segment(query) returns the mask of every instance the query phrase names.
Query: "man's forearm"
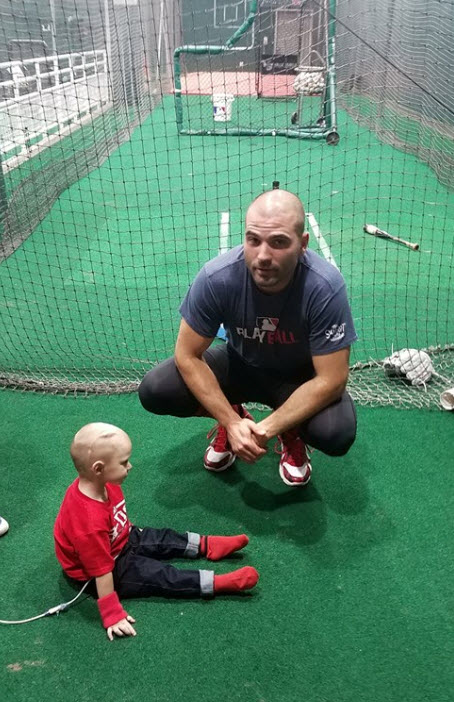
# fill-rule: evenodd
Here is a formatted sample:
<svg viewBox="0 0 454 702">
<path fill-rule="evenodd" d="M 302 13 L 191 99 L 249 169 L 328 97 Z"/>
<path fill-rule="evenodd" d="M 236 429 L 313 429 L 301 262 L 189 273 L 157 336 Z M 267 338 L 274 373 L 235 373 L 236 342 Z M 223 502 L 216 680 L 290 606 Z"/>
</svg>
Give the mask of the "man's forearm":
<svg viewBox="0 0 454 702">
<path fill-rule="evenodd" d="M 302 423 L 329 405 L 341 396 L 345 388 L 345 384 L 338 384 L 334 385 L 319 377 L 315 377 L 297 388 L 281 406 L 258 424 L 259 427 L 265 430 L 268 440 Z"/>
<path fill-rule="evenodd" d="M 204 360 L 196 358 L 186 359 L 184 363 L 177 363 L 177 366 L 188 388 L 210 415 L 214 417 L 221 425 L 227 426 L 229 422 L 233 420 L 238 421 L 238 416 L 233 409 L 222 391 L 214 374 Z"/>
</svg>

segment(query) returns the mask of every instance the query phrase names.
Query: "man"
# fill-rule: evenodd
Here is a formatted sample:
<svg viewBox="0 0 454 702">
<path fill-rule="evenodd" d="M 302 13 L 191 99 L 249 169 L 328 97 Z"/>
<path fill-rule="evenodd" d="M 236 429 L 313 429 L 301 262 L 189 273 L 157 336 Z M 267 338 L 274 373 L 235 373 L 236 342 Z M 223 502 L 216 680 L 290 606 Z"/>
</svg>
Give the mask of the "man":
<svg viewBox="0 0 454 702">
<path fill-rule="evenodd" d="M 173 357 L 158 365 L 145 376 L 139 388 L 140 401 L 149 412 L 179 416 L 213 416 L 218 422 L 216 435 L 205 453 L 204 468 L 214 471 L 226 470 L 238 457 L 252 464 L 264 455 L 268 441 L 276 436 L 281 443 L 280 476 L 288 486 L 302 486 L 309 482 L 312 470 L 306 445 L 332 455 L 344 455 L 353 443 L 356 432 L 356 415 L 352 400 L 346 391 L 350 345 L 356 337 L 343 279 L 338 270 L 308 248 L 308 234 L 304 232 L 304 208 L 299 198 L 289 192 L 277 189 L 264 193 L 254 200 L 247 212 L 244 244 L 208 262 L 197 275 L 180 308 L 182 319 Z M 248 401 L 266 404 L 274 410 L 257 424 L 241 404 Z M 210 348 L 221 322 L 226 330 L 227 343 Z"/>
</svg>

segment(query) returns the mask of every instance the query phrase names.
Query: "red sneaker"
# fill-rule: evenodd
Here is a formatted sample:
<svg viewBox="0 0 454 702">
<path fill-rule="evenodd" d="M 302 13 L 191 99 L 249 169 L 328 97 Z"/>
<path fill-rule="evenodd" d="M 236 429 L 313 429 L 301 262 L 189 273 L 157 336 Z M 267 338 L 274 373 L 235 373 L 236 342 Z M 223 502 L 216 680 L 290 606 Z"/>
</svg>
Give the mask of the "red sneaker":
<svg viewBox="0 0 454 702">
<path fill-rule="evenodd" d="M 227 469 L 234 463 L 236 456 L 231 449 L 226 430 L 223 426 L 218 424 L 208 433 L 207 438 L 210 438 L 215 433 L 214 439 L 211 442 L 206 450 L 204 457 L 204 466 L 208 471 L 221 472 Z M 253 420 L 253 418 L 247 410 L 241 405 L 231 405 L 240 417 Z"/>
<path fill-rule="evenodd" d="M 297 429 L 286 431 L 282 436 L 278 436 L 281 447 L 281 457 L 279 465 L 279 471 L 281 478 L 286 485 L 291 486 L 302 486 L 307 485 L 311 478 L 312 468 L 308 456 L 306 446 L 300 437 Z"/>
</svg>

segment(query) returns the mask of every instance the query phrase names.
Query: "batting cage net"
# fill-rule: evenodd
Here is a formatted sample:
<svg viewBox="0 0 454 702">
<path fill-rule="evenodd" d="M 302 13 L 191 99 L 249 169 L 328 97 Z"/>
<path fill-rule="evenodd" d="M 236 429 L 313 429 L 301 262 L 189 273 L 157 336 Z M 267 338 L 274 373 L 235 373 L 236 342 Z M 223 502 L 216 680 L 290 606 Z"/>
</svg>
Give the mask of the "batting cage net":
<svg viewBox="0 0 454 702">
<path fill-rule="evenodd" d="M 440 393 L 454 386 L 454 177 L 454 91 L 450 74 L 454 27 L 454 0 L 301 0 L 0 0 L 0 371 L 0 385 L 55 392 L 121 392 L 135 389 L 146 370 L 172 353 L 179 323 L 179 304 L 195 274 L 206 261 L 242 240 L 244 215 L 251 200 L 276 182 L 300 196 L 306 208 L 311 247 L 340 269 L 346 281 L 359 339 L 351 352 L 350 392 L 359 403 L 439 408 Z"/>
</svg>

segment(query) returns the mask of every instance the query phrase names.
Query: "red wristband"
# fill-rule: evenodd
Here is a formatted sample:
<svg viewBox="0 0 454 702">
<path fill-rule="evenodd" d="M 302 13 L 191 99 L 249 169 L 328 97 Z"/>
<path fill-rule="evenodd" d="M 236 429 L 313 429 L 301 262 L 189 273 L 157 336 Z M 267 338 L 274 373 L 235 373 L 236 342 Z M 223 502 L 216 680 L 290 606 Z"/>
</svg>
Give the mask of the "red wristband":
<svg viewBox="0 0 454 702">
<path fill-rule="evenodd" d="M 104 628 L 109 628 L 128 616 L 120 602 L 117 594 L 115 591 L 97 600 L 98 607 Z"/>
</svg>

